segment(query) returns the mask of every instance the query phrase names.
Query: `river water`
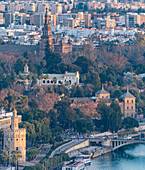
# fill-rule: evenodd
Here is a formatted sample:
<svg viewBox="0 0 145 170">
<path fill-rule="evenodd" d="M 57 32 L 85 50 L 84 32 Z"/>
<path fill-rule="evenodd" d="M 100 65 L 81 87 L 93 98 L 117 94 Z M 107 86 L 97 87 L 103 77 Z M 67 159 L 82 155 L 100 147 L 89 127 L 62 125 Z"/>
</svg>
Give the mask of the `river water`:
<svg viewBox="0 0 145 170">
<path fill-rule="evenodd" d="M 131 145 L 125 146 L 111 153 L 109 153 L 105 155 L 99 157 L 92 160 L 91 166 L 86 169 L 89 170 L 145 170 L 145 144 L 133 144 L 135 145 Z"/>
</svg>

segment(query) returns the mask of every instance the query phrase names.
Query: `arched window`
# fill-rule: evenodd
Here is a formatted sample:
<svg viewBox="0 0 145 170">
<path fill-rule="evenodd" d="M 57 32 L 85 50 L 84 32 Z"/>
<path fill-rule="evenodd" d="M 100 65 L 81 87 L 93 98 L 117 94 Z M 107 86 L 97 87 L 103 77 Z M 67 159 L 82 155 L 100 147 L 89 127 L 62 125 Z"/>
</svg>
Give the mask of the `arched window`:
<svg viewBox="0 0 145 170">
<path fill-rule="evenodd" d="M 45 84 L 45 80 L 43 80 L 43 84 Z"/>
<path fill-rule="evenodd" d="M 47 80 L 47 84 L 49 84 L 49 80 Z"/>
</svg>

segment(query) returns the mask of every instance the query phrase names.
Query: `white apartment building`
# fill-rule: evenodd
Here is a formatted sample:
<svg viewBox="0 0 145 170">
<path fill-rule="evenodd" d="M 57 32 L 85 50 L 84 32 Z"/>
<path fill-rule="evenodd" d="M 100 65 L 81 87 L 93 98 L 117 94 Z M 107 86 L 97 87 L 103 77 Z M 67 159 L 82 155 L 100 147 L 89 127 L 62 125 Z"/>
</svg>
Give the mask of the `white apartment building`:
<svg viewBox="0 0 145 170">
<path fill-rule="evenodd" d="M 56 2 L 56 3 L 52 5 L 51 13 L 54 14 L 58 13 L 59 14 L 63 13 L 62 12 L 62 5 Z"/>
</svg>

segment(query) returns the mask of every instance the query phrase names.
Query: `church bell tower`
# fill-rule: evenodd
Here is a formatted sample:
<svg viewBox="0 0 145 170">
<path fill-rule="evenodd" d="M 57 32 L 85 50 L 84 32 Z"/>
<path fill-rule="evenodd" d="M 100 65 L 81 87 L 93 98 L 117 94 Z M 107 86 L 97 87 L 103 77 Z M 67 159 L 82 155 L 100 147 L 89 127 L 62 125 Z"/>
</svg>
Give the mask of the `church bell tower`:
<svg viewBox="0 0 145 170">
<path fill-rule="evenodd" d="M 43 33 L 41 37 L 41 43 L 40 48 L 41 56 L 43 56 L 44 58 L 45 54 L 45 49 L 46 43 L 48 40 L 51 49 L 53 50 L 54 46 L 53 45 L 53 39 L 51 27 L 49 23 L 49 12 L 47 7 L 46 9 L 45 17 L 45 21 L 42 31 Z"/>
</svg>

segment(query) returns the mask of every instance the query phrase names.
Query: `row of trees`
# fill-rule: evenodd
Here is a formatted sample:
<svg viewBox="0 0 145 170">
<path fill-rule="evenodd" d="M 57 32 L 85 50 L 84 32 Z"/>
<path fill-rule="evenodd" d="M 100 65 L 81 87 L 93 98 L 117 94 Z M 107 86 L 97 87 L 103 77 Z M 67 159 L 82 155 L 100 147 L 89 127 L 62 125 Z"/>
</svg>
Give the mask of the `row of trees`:
<svg viewBox="0 0 145 170">
<path fill-rule="evenodd" d="M 30 161 L 35 159 L 40 152 L 37 148 L 32 148 L 34 149 L 30 149 L 26 151 L 26 155 L 27 161 Z"/>
<path fill-rule="evenodd" d="M 99 130 L 104 132 L 109 130 L 109 131 L 113 132 L 117 132 L 119 129 L 123 128 L 127 129 L 137 127 L 139 127 L 139 124 L 137 120 L 133 118 L 128 117 L 123 119 L 123 115 L 122 115 L 120 107 L 116 101 L 113 101 L 110 106 L 107 106 L 104 102 L 100 102 L 98 105 L 97 110 L 100 115 L 100 119 L 98 120 L 99 119 L 94 120 L 94 122 L 96 126 Z"/>
<path fill-rule="evenodd" d="M 21 152 L 19 150 L 13 151 L 10 150 L 10 148 L 6 148 L 5 152 L 4 150 L 3 153 L 0 154 L 0 164 L 4 166 L 8 166 L 7 167 L 11 164 L 11 166 L 15 166 L 17 170 L 18 170 L 18 165 L 19 167 L 18 162 L 20 158 L 22 158 Z"/>
</svg>

